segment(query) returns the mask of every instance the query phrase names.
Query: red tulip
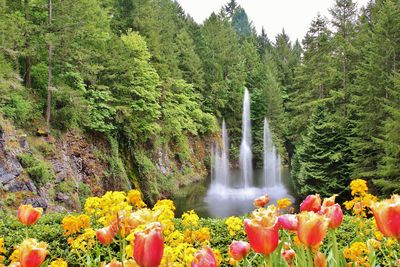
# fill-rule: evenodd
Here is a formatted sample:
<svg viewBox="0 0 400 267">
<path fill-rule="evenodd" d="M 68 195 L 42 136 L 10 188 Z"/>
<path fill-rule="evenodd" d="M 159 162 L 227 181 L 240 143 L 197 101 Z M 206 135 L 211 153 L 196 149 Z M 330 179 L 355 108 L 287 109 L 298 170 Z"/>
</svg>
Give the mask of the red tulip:
<svg viewBox="0 0 400 267">
<path fill-rule="evenodd" d="M 297 215 L 291 214 L 283 214 L 285 215 L 280 215 L 278 219 L 279 225 L 282 228 L 286 230 L 292 231 L 296 231 L 298 227 L 298 222 Z"/>
<path fill-rule="evenodd" d="M 391 199 L 387 199 L 377 203 L 373 203 L 371 206 L 378 228 L 383 235 L 394 238 L 400 241 L 400 195 L 392 195 Z"/>
<path fill-rule="evenodd" d="M 315 253 L 314 260 L 314 267 L 327 267 L 327 262 L 326 258 L 324 254 L 318 251 Z"/>
<path fill-rule="evenodd" d="M 217 265 L 215 257 L 210 247 L 206 246 L 201 250 L 197 251 L 191 264 L 191 267 L 217 267 Z"/>
<path fill-rule="evenodd" d="M 23 224 L 27 226 L 29 226 L 35 224 L 36 222 L 40 217 L 42 213 L 42 209 L 40 208 L 33 208 L 32 205 L 20 205 L 18 209 L 18 220 Z"/>
<path fill-rule="evenodd" d="M 250 245 L 248 242 L 242 241 L 237 241 L 233 240 L 229 247 L 229 252 L 231 256 L 234 260 L 239 261 L 246 257 L 250 250 Z"/>
<path fill-rule="evenodd" d="M 19 262 L 21 267 L 39 267 L 44 261 L 48 253 L 47 250 L 47 244 L 43 242 L 38 243 L 35 239 L 25 239 L 18 248 L 19 250 Z"/>
<path fill-rule="evenodd" d="M 324 216 L 330 220 L 329 223 L 328 227 L 332 229 L 334 229 L 340 226 L 343 220 L 343 213 L 341 208 L 339 204 L 334 204 L 334 205 L 326 207 L 322 206 L 322 207 L 320 214 L 326 215 Z"/>
<path fill-rule="evenodd" d="M 326 235 L 329 221 L 325 216 L 312 212 L 303 212 L 298 215 L 298 227 L 297 234 L 300 241 L 304 244 L 310 247 L 314 247 L 319 245 L 322 241 Z"/>
<path fill-rule="evenodd" d="M 321 208 L 321 199 L 318 193 L 314 195 L 308 195 L 304 201 L 300 204 L 300 211 L 311 211 L 318 212 Z"/>
<path fill-rule="evenodd" d="M 273 206 L 269 206 L 267 210 L 265 209 L 259 209 L 253 212 L 251 219 L 245 219 L 244 222 L 245 230 L 249 240 L 251 246 L 256 253 L 267 255 L 273 252 L 277 248 L 279 241 L 279 227 L 277 215 L 277 209 Z"/>
<path fill-rule="evenodd" d="M 106 246 L 110 245 L 113 241 L 115 234 L 115 232 L 112 226 L 108 226 L 97 230 L 96 233 L 96 235 L 100 243 Z"/>
<path fill-rule="evenodd" d="M 270 199 L 270 197 L 266 194 L 262 196 L 255 199 L 255 202 L 254 200 L 253 204 L 256 208 L 260 208 L 263 207 L 269 203 Z"/>
<path fill-rule="evenodd" d="M 134 258 L 137 264 L 142 267 L 155 267 L 159 266 L 163 255 L 164 243 L 163 245 L 162 230 L 160 222 L 155 222 L 148 225 L 144 231 L 135 233 L 134 246 Z"/>
<path fill-rule="evenodd" d="M 282 256 L 286 262 L 287 262 L 289 266 L 292 266 L 292 262 L 296 254 L 294 250 L 292 249 L 286 249 L 282 251 Z"/>
</svg>

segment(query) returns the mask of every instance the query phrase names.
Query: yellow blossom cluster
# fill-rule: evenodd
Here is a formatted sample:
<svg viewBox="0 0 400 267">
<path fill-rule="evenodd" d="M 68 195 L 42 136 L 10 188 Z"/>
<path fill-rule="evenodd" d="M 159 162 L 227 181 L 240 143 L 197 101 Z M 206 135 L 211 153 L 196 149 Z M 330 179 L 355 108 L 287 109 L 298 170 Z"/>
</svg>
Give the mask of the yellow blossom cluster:
<svg viewBox="0 0 400 267">
<path fill-rule="evenodd" d="M 4 261 L 5 257 L 3 255 L 6 253 L 5 246 L 4 238 L 0 238 L 0 266 L 3 261 Z"/>
<path fill-rule="evenodd" d="M 176 209 L 172 200 L 164 199 L 165 200 L 161 200 L 157 201 L 153 208 L 153 211 L 157 213 L 157 221 L 158 221 L 162 224 L 163 228 L 163 234 L 164 236 L 168 236 L 170 234 L 175 230 L 175 226 L 172 220 L 174 219 L 175 215 L 174 213 L 175 209 Z"/>
<path fill-rule="evenodd" d="M 138 190 L 130 190 L 127 195 L 127 199 L 128 203 L 135 207 L 139 209 L 142 208 L 146 207 L 146 204 L 143 202 L 140 191 Z"/>
<path fill-rule="evenodd" d="M 49 267 L 68 267 L 67 261 L 66 263 L 63 259 L 59 258 L 55 260 L 50 263 Z"/>
<path fill-rule="evenodd" d="M 182 216 L 182 224 L 187 227 L 197 227 L 199 222 L 199 218 L 197 214 L 192 210 L 185 212 Z"/>
<path fill-rule="evenodd" d="M 63 218 L 62 222 L 62 226 L 64 231 L 64 236 L 69 236 L 80 232 L 80 231 L 90 227 L 90 218 L 88 215 L 82 214 L 81 215 L 73 216 L 74 215 L 69 215 Z"/>
<path fill-rule="evenodd" d="M 235 236 L 239 231 L 243 230 L 243 225 L 244 227 L 243 221 L 242 219 L 234 216 L 231 216 L 225 220 L 225 224 L 227 225 L 229 233 L 231 236 Z"/>
<path fill-rule="evenodd" d="M 132 206 L 128 203 L 126 193 L 118 191 L 110 191 L 101 197 L 90 197 L 86 200 L 85 205 L 85 210 L 87 214 L 97 216 L 99 222 L 106 226 L 110 225 L 112 222 L 116 221 L 120 214 L 124 212 L 128 212 L 132 211 Z"/>
<path fill-rule="evenodd" d="M 288 198 L 283 198 L 278 200 L 277 201 L 277 205 L 279 210 L 284 210 L 288 208 L 288 207 L 292 205 L 292 203 L 290 199 Z"/>
<path fill-rule="evenodd" d="M 346 259 L 347 259 L 353 262 L 348 265 L 352 267 L 354 262 L 355 266 L 370 266 L 368 257 L 369 251 L 367 246 L 366 243 L 362 242 L 354 242 L 350 247 L 346 247 L 343 252 Z"/>
<path fill-rule="evenodd" d="M 68 242 L 72 249 L 77 252 L 78 250 L 84 252 L 85 252 L 93 248 L 96 243 L 96 231 L 91 228 L 86 228 L 83 233 L 79 235 L 75 238 L 68 238 Z"/>
<path fill-rule="evenodd" d="M 361 179 L 355 179 L 350 183 L 351 191 L 353 198 L 352 200 L 344 202 L 345 207 L 348 211 L 352 209 L 353 213 L 358 217 L 364 217 L 364 219 L 367 215 L 366 212 L 366 208 L 370 208 L 371 204 L 377 201 L 377 197 L 372 195 L 368 193 L 368 189 L 366 181 Z"/>
</svg>

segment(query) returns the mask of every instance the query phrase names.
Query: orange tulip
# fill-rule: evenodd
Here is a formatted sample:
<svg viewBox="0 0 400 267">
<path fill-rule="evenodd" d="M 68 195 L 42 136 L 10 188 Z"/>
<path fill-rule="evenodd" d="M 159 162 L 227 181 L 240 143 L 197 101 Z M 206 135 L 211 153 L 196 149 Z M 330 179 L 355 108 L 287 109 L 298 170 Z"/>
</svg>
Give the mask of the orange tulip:
<svg viewBox="0 0 400 267">
<path fill-rule="evenodd" d="M 273 252 L 277 248 L 279 241 L 279 227 L 276 207 L 272 206 L 269 206 L 268 209 L 260 209 L 253 211 L 251 219 L 245 219 L 244 222 L 245 230 L 249 240 L 250 245 L 256 253 L 267 255 Z"/>
<path fill-rule="evenodd" d="M 255 202 L 254 200 L 253 204 L 256 208 L 260 208 L 263 207 L 269 203 L 270 199 L 270 197 L 266 194 L 262 196 L 255 199 Z"/>
<path fill-rule="evenodd" d="M 315 253 L 314 260 L 314 267 L 327 267 L 327 262 L 326 258 L 324 254 L 318 251 Z"/>
<path fill-rule="evenodd" d="M 318 193 L 314 195 L 308 195 L 304 201 L 300 204 L 300 211 L 311 211 L 318 212 L 321 208 L 321 199 Z"/>
<path fill-rule="evenodd" d="M 318 246 L 322 241 L 326 235 L 329 221 L 325 216 L 312 212 L 303 212 L 298 215 L 298 225 L 297 234 L 300 241 L 307 246 L 312 247 Z"/>
<path fill-rule="evenodd" d="M 42 208 L 33 208 L 32 205 L 20 205 L 18 209 L 18 220 L 23 224 L 27 226 L 29 226 L 35 224 L 36 222 L 40 217 L 42 213 Z"/>
<path fill-rule="evenodd" d="M 324 214 L 323 215 L 330 220 L 329 223 L 328 227 L 332 229 L 334 229 L 340 226 L 343 220 L 343 213 L 341 208 L 339 204 L 334 204 L 334 205 L 326 207 L 323 206 L 320 212 L 320 214 Z"/>
<path fill-rule="evenodd" d="M 100 243 L 106 246 L 110 245 L 113 241 L 115 234 L 115 232 L 112 226 L 108 226 L 97 230 L 96 233 L 96 235 Z"/>
<path fill-rule="evenodd" d="M 217 267 L 217 265 L 215 257 L 213 252 L 210 247 L 206 246 L 202 249 L 200 250 L 195 253 L 194 259 L 191 264 L 191 267 Z"/>
<path fill-rule="evenodd" d="M 294 250 L 289 248 L 290 249 L 286 249 L 282 251 L 282 256 L 289 266 L 292 266 L 292 263 L 294 258 L 296 254 Z"/>
<path fill-rule="evenodd" d="M 229 247 L 229 253 L 234 260 L 239 261 L 246 257 L 248 254 L 250 250 L 250 245 L 248 242 L 242 241 L 237 241 L 233 240 Z"/>
<path fill-rule="evenodd" d="M 144 231 L 138 232 L 135 233 L 134 246 L 134 258 L 137 264 L 142 267 L 155 267 L 159 266 L 163 255 L 164 246 L 163 241 L 161 224 L 159 222 L 149 223 Z"/>
<path fill-rule="evenodd" d="M 283 214 L 285 215 L 280 215 L 278 219 L 279 225 L 282 228 L 286 230 L 292 231 L 296 231 L 298 227 L 298 222 L 297 215 L 291 214 Z"/>
<path fill-rule="evenodd" d="M 400 241 L 400 195 L 394 195 L 390 198 L 373 204 L 371 206 L 376 223 L 381 233 L 386 236 L 395 238 Z"/>
<path fill-rule="evenodd" d="M 38 243 L 35 239 L 25 239 L 18 248 L 19 252 L 19 262 L 21 267 L 39 267 L 44 261 L 48 253 L 47 250 L 47 244 L 43 242 Z"/>
</svg>

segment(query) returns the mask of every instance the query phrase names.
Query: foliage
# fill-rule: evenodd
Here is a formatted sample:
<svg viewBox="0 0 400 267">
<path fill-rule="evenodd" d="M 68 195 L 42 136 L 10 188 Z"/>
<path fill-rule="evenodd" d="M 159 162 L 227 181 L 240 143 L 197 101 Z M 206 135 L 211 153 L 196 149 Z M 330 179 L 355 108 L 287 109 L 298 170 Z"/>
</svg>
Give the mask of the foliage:
<svg viewBox="0 0 400 267">
<path fill-rule="evenodd" d="M 22 153 L 17 156 L 21 164 L 29 175 L 32 180 L 37 184 L 35 185 L 41 186 L 48 182 L 52 181 L 54 178 L 54 174 L 53 172 L 46 161 L 38 159 L 31 154 L 26 153 Z"/>
</svg>

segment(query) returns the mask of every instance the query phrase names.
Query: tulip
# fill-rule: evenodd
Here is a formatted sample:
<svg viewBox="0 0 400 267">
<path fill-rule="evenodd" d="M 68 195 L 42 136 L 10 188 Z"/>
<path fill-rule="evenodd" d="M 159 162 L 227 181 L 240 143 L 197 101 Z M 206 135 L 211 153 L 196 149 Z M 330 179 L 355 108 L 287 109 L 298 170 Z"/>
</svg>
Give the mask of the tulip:
<svg viewBox="0 0 400 267">
<path fill-rule="evenodd" d="M 19 252 L 19 262 L 21 267 L 39 267 L 44 261 L 48 253 L 47 250 L 47 244 L 43 242 L 38 243 L 35 239 L 25 239 L 18 248 Z"/>
<path fill-rule="evenodd" d="M 310 247 L 314 247 L 319 245 L 322 241 L 326 235 L 329 221 L 325 216 L 312 212 L 303 212 L 298 215 L 298 225 L 297 234 L 300 241 L 304 244 Z"/>
<path fill-rule="evenodd" d="M 294 258 L 296 254 L 294 250 L 292 249 L 286 249 L 282 251 L 282 256 L 289 266 L 292 266 L 292 263 Z"/>
<path fill-rule="evenodd" d="M 217 267 L 217 265 L 215 257 L 213 252 L 210 247 L 206 246 L 201 250 L 197 251 L 195 254 L 194 259 L 191 264 L 191 267 Z"/>
<path fill-rule="evenodd" d="M 318 212 L 321 208 L 321 199 L 318 193 L 314 195 L 308 195 L 304 201 L 300 204 L 300 211 L 311 211 Z"/>
<path fill-rule="evenodd" d="M 283 214 L 285 215 L 280 215 L 278 219 L 279 225 L 282 228 L 286 230 L 292 231 L 296 231 L 298 227 L 298 220 L 296 215 L 292 214 Z"/>
<path fill-rule="evenodd" d="M 23 224 L 27 226 L 29 226 L 35 224 L 36 222 L 40 217 L 42 213 L 42 209 L 40 208 L 33 208 L 32 205 L 20 205 L 18 209 L 18 220 Z"/>
<path fill-rule="evenodd" d="M 322 206 L 324 207 L 328 207 L 333 205 L 335 204 L 335 200 L 337 195 L 336 194 L 328 198 L 324 198 Z"/>
<path fill-rule="evenodd" d="M 137 267 L 140 265 L 138 265 L 132 260 L 128 260 L 124 261 L 124 265 L 123 266 L 121 262 L 114 260 L 113 260 L 108 264 L 107 265 L 104 261 L 100 266 L 101 267 L 123 267 L 121 266 L 130 267 Z"/>
<path fill-rule="evenodd" d="M 371 206 L 376 223 L 381 233 L 386 236 L 395 238 L 400 241 L 400 195 L 392 195 L 391 199 L 387 199 L 377 203 L 373 203 Z"/>
<path fill-rule="evenodd" d="M 163 255 L 164 246 L 163 241 L 161 224 L 159 222 L 155 222 L 149 224 L 144 231 L 138 232 L 135 233 L 134 246 L 134 258 L 137 264 L 142 267 L 155 267 L 159 266 Z"/>
<path fill-rule="evenodd" d="M 320 213 L 321 214 L 326 215 L 324 216 L 330 220 L 329 223 L 328 227 L 332 229 L 335 229 L 340 226 L 343 220 L 343 213 L 341 208 L 339 204 L 334 204 L 334 205 L 326 207 L 322 206 Z"/>
<path fill-rule="evenodd" d="M 229 252 L 231 256 L 234 260 L 239 261 L 246 257 L 250 250 L 250 245 L 248 242 L 242 241 L 237 241 L 233 240 L 229 247 Z"/>
<path fill-rule="evenodd" d="M 115 232 L 112 226 L 107 226 L 109 227 L 105 227 L 96 231 L 96 235 L 100 243 L 106 246 L 110 245 L 113 241 L 115 234 Z"/>
<path fill-rule="evenodd" d="M 314 260 L 314 267 L 327 267 L 327 262 L 326 258 L 324 254 L 318 251 L 315 253 Z"/>
<path fill-rule="evenodd" d="M 270 197 L 266 194 L 262 196 L 255 199 L 255 202 L 254 200 L 253 204 L 256 208 L 260 208 L 263 207 L 269 203 L 270 199 Z"/>
<path fill-rule="evenodd" d="M 277 247 L 279 242 L 279 227 L 276 207 L 270 205 L 267 210 L 261 209 L 254 211 L 251 219 L 245 219 L 244 222 L 245 230 L 249 240 L 250 245 L 256 253 L 259 253 L 264 255 L 268 255 L 274 251 Z"/>
</svg>

